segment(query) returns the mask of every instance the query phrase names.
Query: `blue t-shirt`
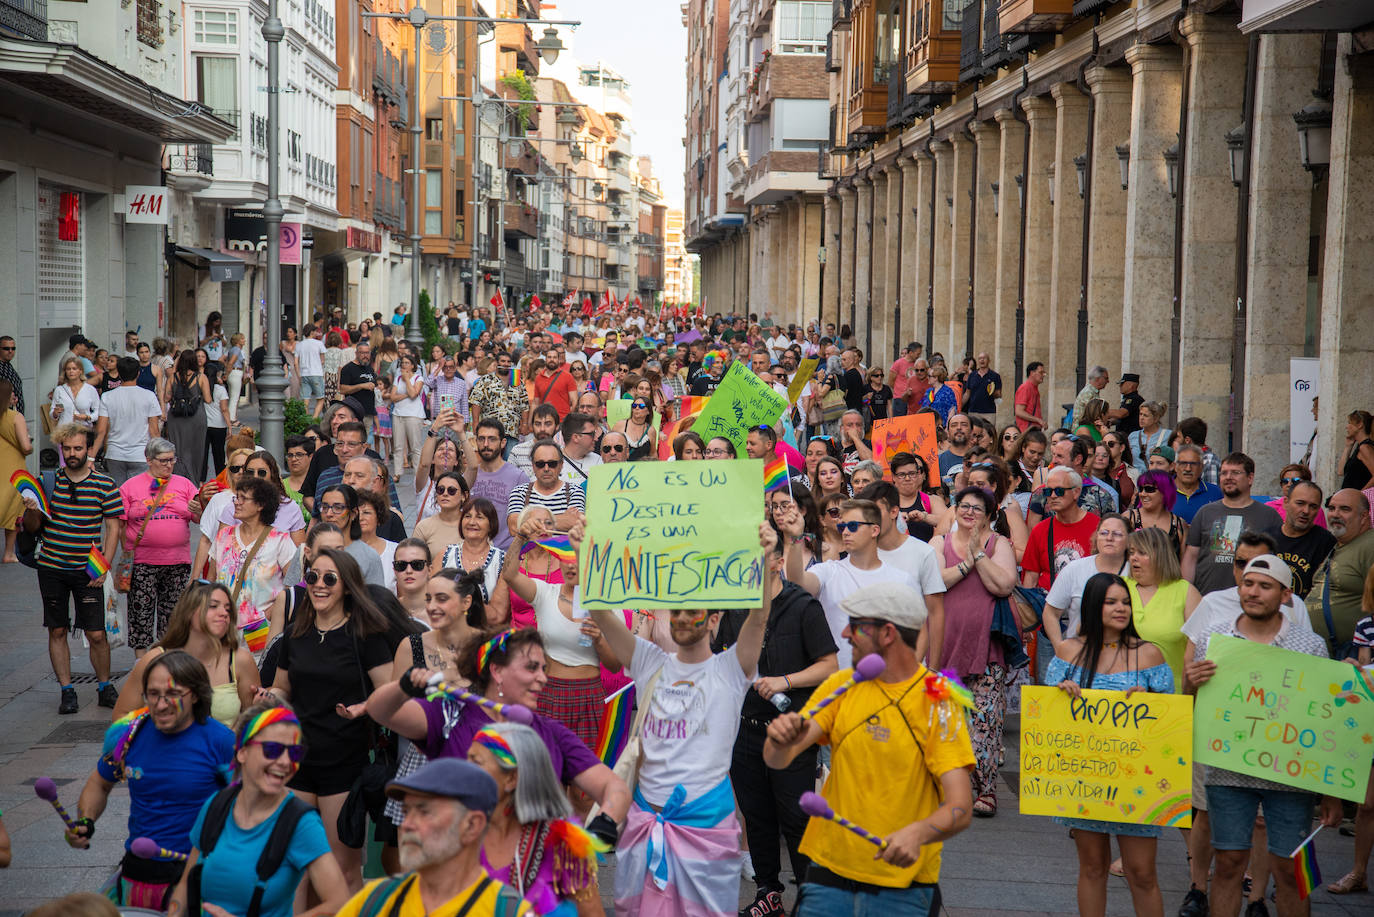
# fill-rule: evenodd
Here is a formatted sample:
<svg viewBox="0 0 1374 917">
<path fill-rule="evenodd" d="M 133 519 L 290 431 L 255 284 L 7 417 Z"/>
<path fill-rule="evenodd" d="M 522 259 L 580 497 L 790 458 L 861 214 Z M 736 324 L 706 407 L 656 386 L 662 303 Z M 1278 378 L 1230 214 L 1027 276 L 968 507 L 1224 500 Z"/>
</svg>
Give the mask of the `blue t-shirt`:
<svg viewBox="0 0 1374 917">
<path fill-rule="evenodd" d="M 124 775 L 128 782 L 131 801 L 126 847 L 133 838 L 149 837 L 168 850 L 189 853 L 188 831 L 206 800 L 227 784 L 223 768 L 231 762 L 234 750 L 234 735 L 227 727 L 212 718 L 203 723 L 192 723 L 188 728 L 172 735 L 161 733 L 148 721 L 140 727 L 125 758 Z M 117 782 L 118 776 L 109 761 L 102 757 L 96 771 L 106 780 Z"/>
<path fill-rule="evenodd" d="M 482 332 L 486 330 L 486 322 L 482 319 L 478 318 L 474 318 L 470 320 L 468 328 L 469 338 L 474 341 L 479 338 Z"/>
<path fill-rule="evenodd" d="M 245 831 L 236 825 L 231 812 L 210 856 L 202 858 L 201 900 L 218 905 L 233 914 L 246 914 L 256 886 L 256 864 L 286 803 L 284 798 L 274 813 L 254 828 Z M 261 906 L 261 917 L 291 917 L 294 894 L 304 873 L 310 864 L 330 851 L 321 816 L 313 809 L 297 821 L 283 864 L 266 883 Z M 197 846 L 210 800 L 206 799 L 189 834 L 192 845 Z"/>
<path fill-rule="evenodd" d="M 1178 493 L 1172 512 L 1185 522 L 1191 524 L 1198 510 L 1203 506 L 1221 499 L 1223 495 L 1218 485 L 1207 482 L 1199 482 L 1198 490 L 1190 497 L 1185 497 L 1182 493 Z"/>
</svg>

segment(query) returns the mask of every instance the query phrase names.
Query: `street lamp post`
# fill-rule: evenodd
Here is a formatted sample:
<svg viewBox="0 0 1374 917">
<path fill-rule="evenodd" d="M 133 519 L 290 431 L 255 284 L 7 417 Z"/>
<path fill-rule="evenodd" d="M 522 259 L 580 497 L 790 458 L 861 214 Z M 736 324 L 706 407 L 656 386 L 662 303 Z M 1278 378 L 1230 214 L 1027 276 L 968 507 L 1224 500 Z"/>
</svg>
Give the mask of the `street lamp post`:
<svg viewBox="0 0 1374 917">
<path fill-rule="evenodd" d="M 286 385 L 280 350 L 281 313 L 280 227 L 284 211 L 279 196 L 279 49 L 285 30 L 278 14 L 278 0 L 269 0 L 268 13 L 261 30 L 267 43 L 268 77 L 267 199 L 263 207 L 267 249 L 265 362 L 263 372 L 258 380 L 263 448 L 274 456 L 282 456 L 284 443 L 284 396 Z"/>
</svg>

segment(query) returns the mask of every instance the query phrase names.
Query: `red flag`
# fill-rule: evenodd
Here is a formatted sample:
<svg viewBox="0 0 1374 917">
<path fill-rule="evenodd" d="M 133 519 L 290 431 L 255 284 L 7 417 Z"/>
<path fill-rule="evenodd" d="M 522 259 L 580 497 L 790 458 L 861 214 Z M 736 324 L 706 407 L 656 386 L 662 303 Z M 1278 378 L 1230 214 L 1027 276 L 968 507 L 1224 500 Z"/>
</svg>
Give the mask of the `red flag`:
<svg viewBox="0 0 1374 917">
<path fill-rule="evenodd" d="M 531 309 L 536 310 L 541 310 L 543 305 L 537 293 L 532 295 L 531 300 Z"/>
<path fill-rule="evenodd" d="M 577 295 L 578 291 L 575 289 L 566 294 L 562 301 L 562 305 L 565 307 L 573 307 L 577 302 Z"/>
<path fill-rule="evenodd" d="M 611 311 L 614 300 L 613 296 L 609 290 L 605 290 L 602 295 L 596 313 L 598 316 L 603 315 Z"/>
<path fill-rule="evenodd" d="M 642 302 L 640 297 L 638 293 L 635 293 L 634 304 L 636 308 L 642 308 Z"/>
<path fill-rule="evenodd" d="M 499 312 L 504 310 L 505 306 L 501 291 L 498 289 L 490 300 L 490 304 Z"/>
<path fill-rule="evenodd" d="M 582 302 L 582 312 L 584 316 L 591 317 L 593 314 L 593 301 L 590 295 L 584 295 Z"/>
</svg>

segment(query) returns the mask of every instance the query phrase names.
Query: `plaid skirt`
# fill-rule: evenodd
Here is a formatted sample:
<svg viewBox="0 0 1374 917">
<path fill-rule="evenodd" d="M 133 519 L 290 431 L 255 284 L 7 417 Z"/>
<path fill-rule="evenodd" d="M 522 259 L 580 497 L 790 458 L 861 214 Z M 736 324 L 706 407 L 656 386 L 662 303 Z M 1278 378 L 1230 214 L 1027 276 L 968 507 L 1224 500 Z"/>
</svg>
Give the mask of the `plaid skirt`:
<svg viewBox="0 0 1374 917">
<path fill-rule="evenodd" d="M 539 698 L 537 714 L 558 721 L 567 727 L 591 749 L 596 747 L 605 706 L 605 692 L 600 677 L 573 680 L 549 676 Z"/>
</svg>

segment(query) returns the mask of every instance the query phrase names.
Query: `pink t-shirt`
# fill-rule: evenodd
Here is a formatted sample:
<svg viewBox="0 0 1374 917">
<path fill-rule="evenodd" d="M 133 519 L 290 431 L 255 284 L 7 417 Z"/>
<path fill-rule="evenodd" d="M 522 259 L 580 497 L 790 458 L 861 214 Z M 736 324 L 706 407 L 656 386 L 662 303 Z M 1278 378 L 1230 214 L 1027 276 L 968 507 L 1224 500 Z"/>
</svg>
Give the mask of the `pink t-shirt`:
<svg viewBox="0 0 1374 917">
<path fill-rule="evenodd" d="M 184 476 L 172 475 L 163 493 L 158 497 L 155 510 L 152 503 L 160 485 L 150 473 L 144 472 L 128 480 L 120 489 L 125 527 L 123 546 L 126 551 L 133 550 L 136 563 L 156 565 L 189 564 L 191 560 L 189 523 L 193 518 L 188 505 L 198 492 L 196 485 Z M 152 516 L 136 549 L 132 547 L 151 509 Z"/>
</svg>

